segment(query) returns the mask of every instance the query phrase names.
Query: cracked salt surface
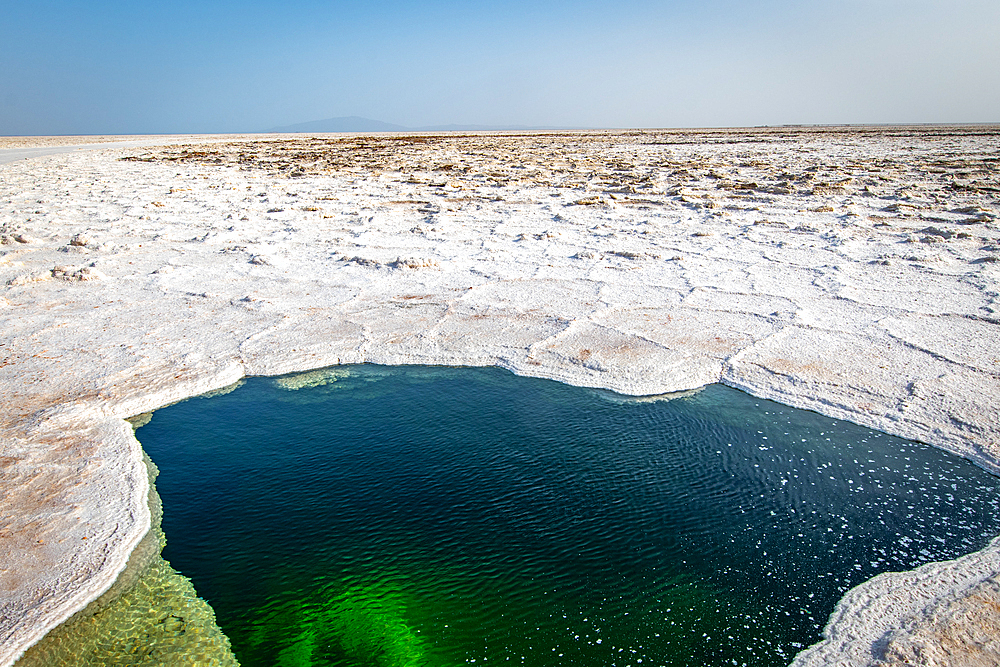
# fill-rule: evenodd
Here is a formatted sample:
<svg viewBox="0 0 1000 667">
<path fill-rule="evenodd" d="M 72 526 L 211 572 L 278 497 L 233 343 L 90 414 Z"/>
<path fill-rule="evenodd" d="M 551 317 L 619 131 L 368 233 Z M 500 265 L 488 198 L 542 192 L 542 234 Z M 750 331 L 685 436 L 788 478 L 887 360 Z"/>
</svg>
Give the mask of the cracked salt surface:
<svg viewBox="0 0 1000 667">
<path fill-rule="evenodd" d="M 497 365 L 522 373 L 639 395 L 684 390 L 719 381 L 755 394 L 940 446 L 998 472 L 1000 337 L 997 332 L 1000 163 L 997 128 L 982 126 L 728 131 L 247 138 L 177 146 L 108 149 L 20 160 L 0 166 L 0 357 L 6 550 L 0 582 L 5 591 L 0 663 L 8 663 L 36 638 L 108 587 L 149 524 L 140 449 L 119 419 L 256 374 L 278 374 L 342 363 Z M 937 570 L 919 585 L 936 587 L 925 599 L 943 599 L 984 579 Z M 987 549 L 954 571 L 995 574 Z"/>
</svg>

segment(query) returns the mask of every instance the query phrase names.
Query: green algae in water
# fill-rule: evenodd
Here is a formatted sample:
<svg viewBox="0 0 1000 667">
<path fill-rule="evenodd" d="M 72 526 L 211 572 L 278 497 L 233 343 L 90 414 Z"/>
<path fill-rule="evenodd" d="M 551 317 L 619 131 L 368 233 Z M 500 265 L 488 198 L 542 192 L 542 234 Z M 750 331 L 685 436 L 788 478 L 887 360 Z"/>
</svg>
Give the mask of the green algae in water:
<svg viewBox="0 0 1000 667">
<path fill-rule="evenodd" d="M 409 604 L 404 591 L 395 585 L 378 582 L 350 587 L 336 595 L 326 590 L 301 592 L 292 599 L 268 606 L 257 614 L 246 638 L 251 647 L 278 645 L 277 664 L 290 667 L 344 663 L 385 667 L 419 667 L 443 664 L 432 657 L 425 641 L 409 623 L 407 611 Z"/>
<path fill-rule="evenodd" d="M 761 400 L 718 385 L 674 400 L 632 401 L 612 394 L 519 377 L 494 369 L 360 367 L 339 368 L 276 379 L 254 378 L 230 395 L 188 401 L 160 411 L 137 435 L 162 470 L 158 486 L 165 504 L 166 555 L 212 604 L 243 665 L 443 665 L 493 663 L 529 665 L 782 665 L 814 641 L 843 591 L 881 572 L 910 568 L 978 550 L 1000 531 L 998 480 L 960 459 L 929 447 Z"/>
</svg>

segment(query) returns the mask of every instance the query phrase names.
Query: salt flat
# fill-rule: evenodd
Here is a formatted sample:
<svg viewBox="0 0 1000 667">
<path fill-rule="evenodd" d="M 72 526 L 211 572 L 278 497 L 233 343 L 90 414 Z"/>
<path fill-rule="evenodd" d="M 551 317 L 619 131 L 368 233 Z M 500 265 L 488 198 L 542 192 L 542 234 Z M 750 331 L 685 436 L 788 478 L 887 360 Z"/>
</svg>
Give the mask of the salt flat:
<svg viewBox="0 0 1000 667">
<path fill-rule="evenodd" d="M 342 363 L 500 365 L 516 372 L 637 395 L 678 391 L 720 381 L 748 392 L 943 447 L 1000 474 L 1000 303 L 1000 127 L 804 128 L 703 131 L 204 137 L 50 155 L 0 165 L 0 377 L 3 484 L 2 610 L 0 664 L 10 664 L 25 647 L 109 587 L 150 525 L 147 476 L 140 449 L 123 418 L 257 374 L 279 374 Z M 799 658 L 812 664 L 868 664 L 878 643 L 888 665 L 932 634 L 969 626 L 1000 567 L 995 546 L 954 563 L 879 578 L 847 595 L 828 630 L 830 641 Z M 971 638 L 954 650 L 976 651 Z"/>
</svg>

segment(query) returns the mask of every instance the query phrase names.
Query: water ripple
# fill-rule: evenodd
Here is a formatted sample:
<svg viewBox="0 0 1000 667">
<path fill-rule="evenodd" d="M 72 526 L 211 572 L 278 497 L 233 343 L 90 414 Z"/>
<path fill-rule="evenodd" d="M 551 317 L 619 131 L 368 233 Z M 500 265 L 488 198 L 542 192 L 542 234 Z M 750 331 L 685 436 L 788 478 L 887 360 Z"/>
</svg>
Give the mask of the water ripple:
<svg viewBox="0 0 1000 667">
<path fill-rule="evenodd" d="M 977 550 L 1000 531 L 998 480 L 960 459 L 918 444 L 754 398 L 719 385 L 668 401 L 609 401 L 606 394 L 508 374 L 495 369 L 362 367 L 338 368 L 337 383 L 322 384 L 252 379 L 232 394 L 182 403 L 160 411 L 137 435 L 159 467 L 168 558 L 212 604 L 243 665 L 446 665 L 501 662 L 528 665 L 780 665 L 814 640 L 843 591 L 883 571 L 904 569 Z"/>
</svg>

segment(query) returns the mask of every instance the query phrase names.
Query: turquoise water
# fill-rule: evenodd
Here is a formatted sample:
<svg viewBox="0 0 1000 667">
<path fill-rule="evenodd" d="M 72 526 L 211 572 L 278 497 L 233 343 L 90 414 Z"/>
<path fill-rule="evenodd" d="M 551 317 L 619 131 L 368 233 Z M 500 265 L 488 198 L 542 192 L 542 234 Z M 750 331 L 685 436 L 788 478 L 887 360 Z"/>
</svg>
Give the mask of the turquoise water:
<svg viewBox="0 0 1000 667">
<path fill-rule="evenodd" d="M 355 366 L 278 380 L 253 377 L 231 394 L 190 400 L 158 411 L 136 434 L 161 471 L 156 485 L 164 502 L 165 557 L 210 601 L 242 665 L 440 666 L 470 664 L 625 666 L 688 665 L 782 665 L 816 639 L 842 592 L 881 572 L 905 569 L 978 550 L 1000 531 L 999 480 L 953 455 L 853 425 L 771 403 L 719 385 L 674 400 L 643 401 L 487 369 Z"/>
</svg>

